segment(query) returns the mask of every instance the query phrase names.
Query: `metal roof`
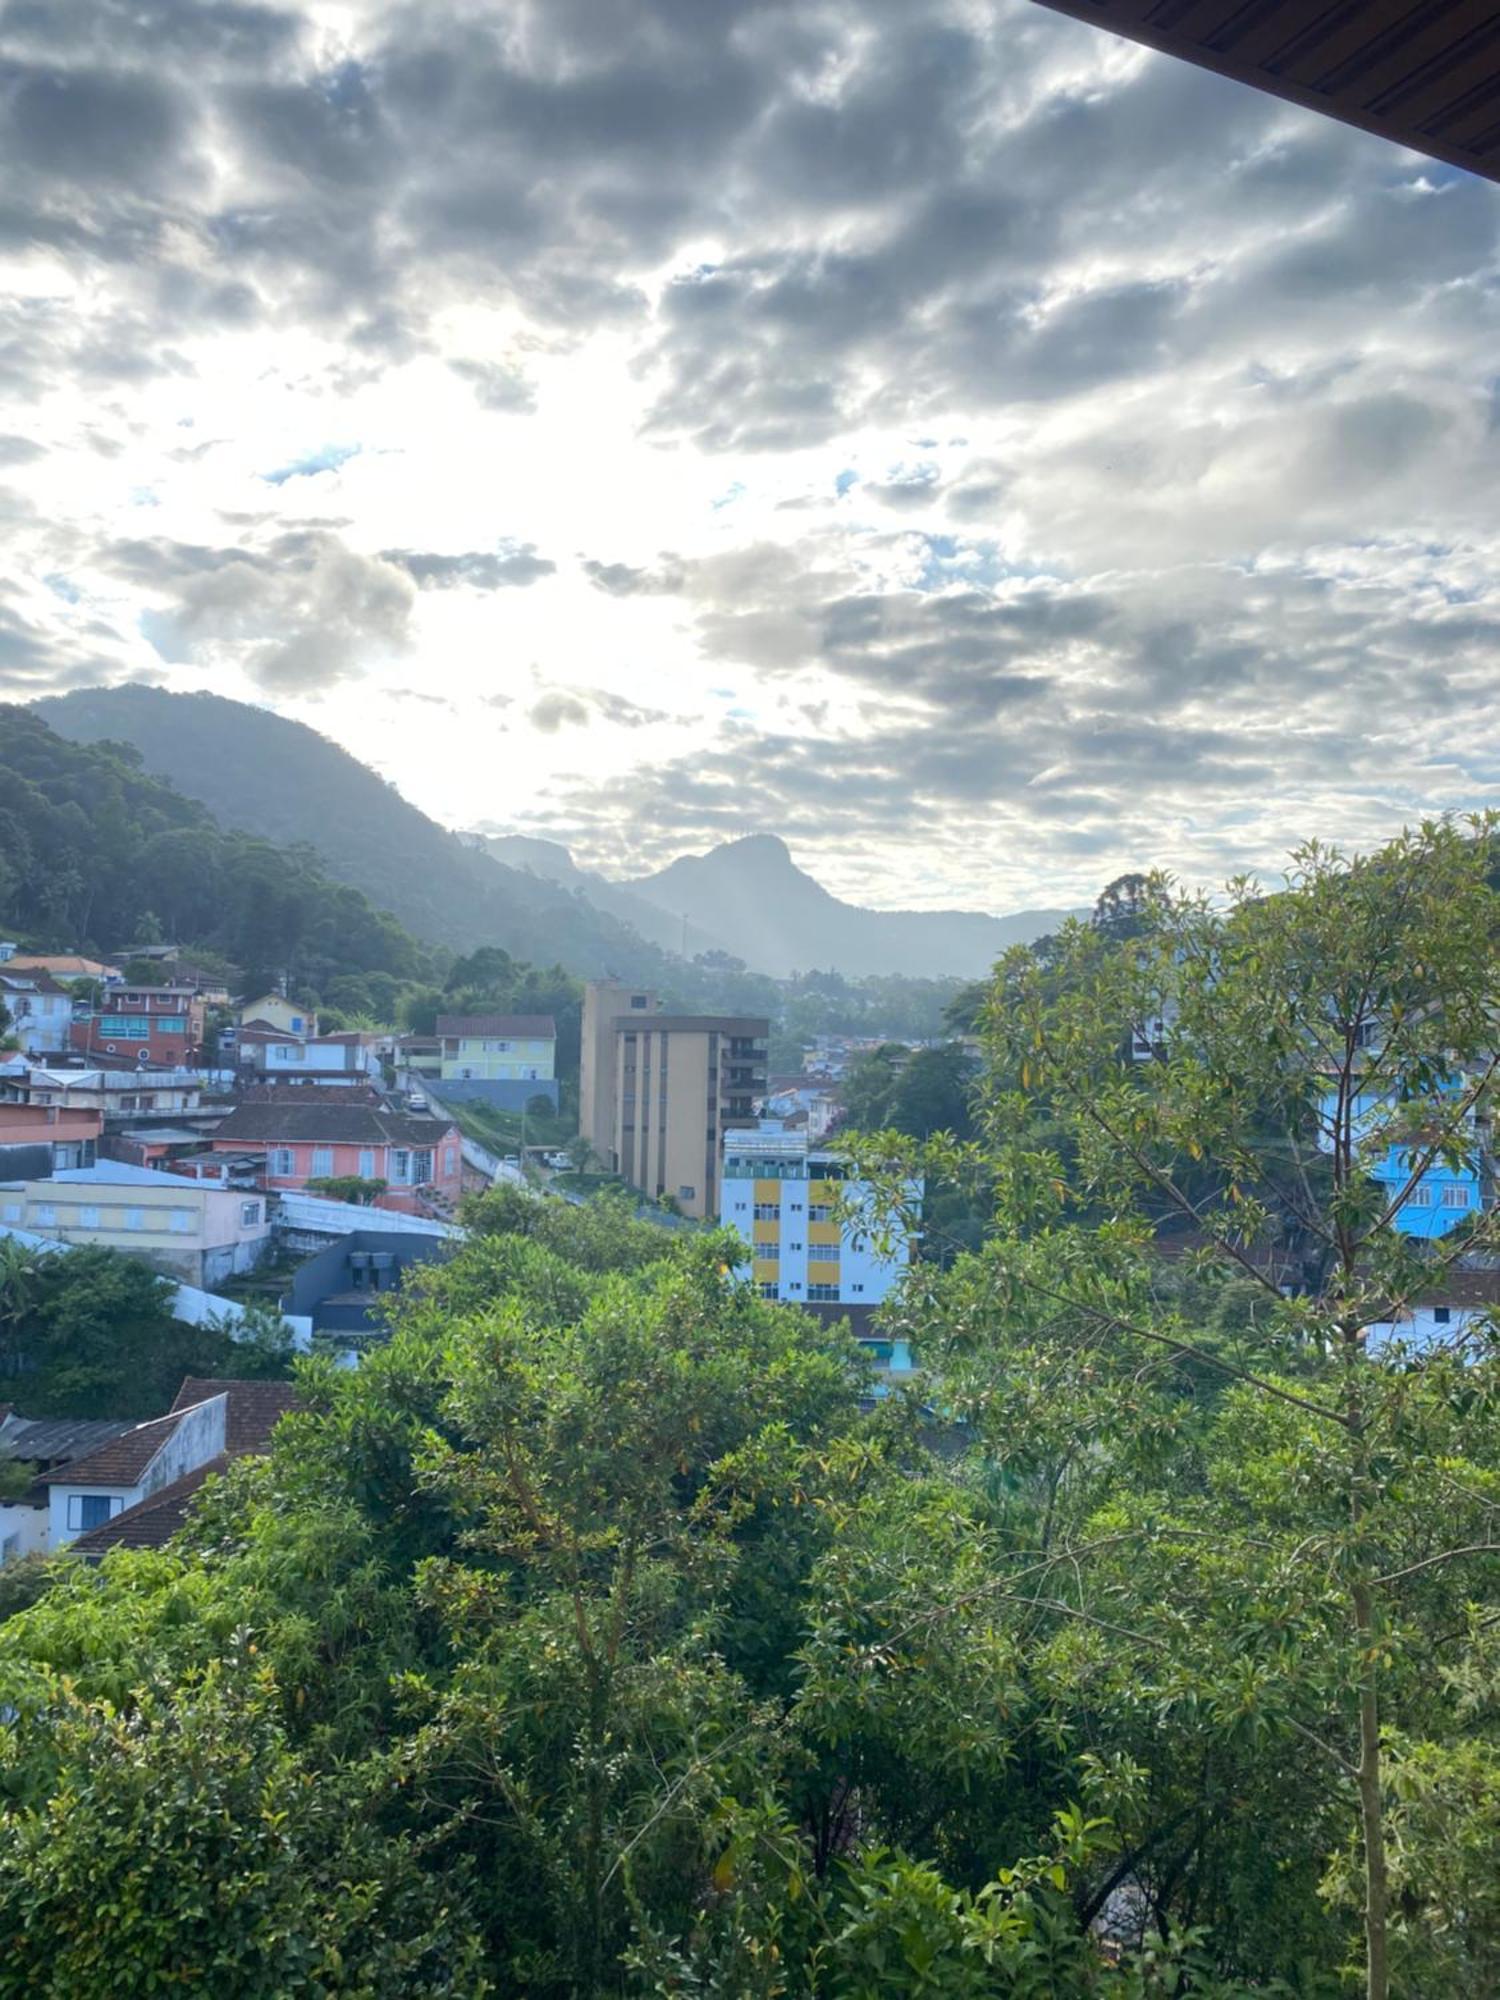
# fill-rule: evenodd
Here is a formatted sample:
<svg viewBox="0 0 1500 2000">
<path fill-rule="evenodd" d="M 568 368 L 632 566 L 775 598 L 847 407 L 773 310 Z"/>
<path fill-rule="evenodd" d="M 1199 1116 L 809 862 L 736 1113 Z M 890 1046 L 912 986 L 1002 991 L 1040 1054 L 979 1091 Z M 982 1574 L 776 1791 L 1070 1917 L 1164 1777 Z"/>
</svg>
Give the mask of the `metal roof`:
<svg viewBox="0 0 1500 2000">
<path fill-rule="evenodd" d="M 1500 180 L 1500 9 L 1494 0 L 1304 0 L 1041 0 L 1041 4 L 1327 115 L 1492 180 Z"/>
</svg>

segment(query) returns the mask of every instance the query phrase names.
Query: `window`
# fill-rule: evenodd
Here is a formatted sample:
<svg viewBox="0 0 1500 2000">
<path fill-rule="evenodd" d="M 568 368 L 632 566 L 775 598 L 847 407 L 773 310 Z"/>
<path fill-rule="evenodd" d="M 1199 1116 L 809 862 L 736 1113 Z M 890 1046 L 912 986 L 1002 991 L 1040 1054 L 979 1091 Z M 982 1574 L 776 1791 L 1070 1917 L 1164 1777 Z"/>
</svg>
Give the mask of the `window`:
<svg viewBox="0 0 1500 2000">
<path fill-rule="evenodd" d="M 271 1176 L 277 1178 L 292 1178 L 295 1174 L 295 1156 L 290 1148 L 271 1148 L 268 1153 L 268 1171 Z"/>
<path fill-rule="evenodd" d="M 122 1110 L 135 1110 L 139 1108 L 139 1096 L 132 1094 L 122 1095 L 121 1104 Z"/>
<path fill-rule="evenodd" d="M 301 1063 L 305 1061 L 306 1051 L 302 1045 L 285 1045 L 279 1050 L 273 1050 L 273 1054 L 279 1054 L 281 1060 L 286 1063 Z"/>
<path fill-rule="evenodd" d="M 375 1157 L 374 1150 L 369 1148 L 362 1148 L 358 1156 L 358 1173 L 360 1177 L 368 1179 L 375 1177 Z"/>
<path fill-rule="evenodd" d="M 760 1282 L 757 1287 L 758 1294 L 762 1299 L 776 1300 L 779 1296 L 779 1285 L 775 1280 Z"/>
<path fill-rule="evenodd" d="M 304 1018 L 299 1014 L 293 1014 L 291 1018 L 291 1031 L 295 1033 L 302 1033 L 305 1025 Z"/>
<path fill-rule="evenodd" d="M 261 1217 L 261 1204 L 257 1201 L 247 1201 L 241 1203 L 240 1213 L 242 1226 L 251 1226 L 259 1224 Z"/>
<path fill-rule="evenodd" d="M 81 1226 L 88 1229 L 98 1229 L 100 1225 L 100 1211 L 96 1205 L 86 1205 L 81 1208 L 80 1220 Z"/>
<path fill-rule="evenodd" d="M 455 1149 L 450 1146 L 444 1149 L 444 1172 L 445 1178 L 451 1178 L 456 1170 L 456 1162 Z"/>
<path fill-rule="evenodd" d="M 121 1502 L 107 1494 L 72 1493 L 67 1496 L 67 1528 L 74 1532 L 85 1532 L 106 1523 L 114 1513 L 120 1511 Z"/>
<path fill-rule="evenodd" d="M 737 1200 L 734 1205 L 736 1212 L 743 1213 L 747 1210 L 747 1203 L 742 1200 Z"/>
<path fill-rule="evenodd" d="M 825 1223 L 831 1220 L 832 1214 L 832 1207 L 827 1204 L 814 1203 L 808 1207 L 808 1221 L 815 1223 Z"/>
<path fill-rule="evenodd" d="M 316 1146 L 312 1149 L 311 1164 L 311 1176 L 317 1178 L 325 1178 L 331 1176 L 333 1171 L 333 1152 L 331 1147 Z"/>
<path fill-rule="evenodd" d="M 1434 1322 L 1439 1325 L 1448 1325 L 1451 1320 L 1451 1309 L 1447 1306 L 1436 1306 L 1433 1311 Z"/>
<path fill-rule="evenodd" d="M 631 995 L 630 1004 L 630 1010 L 639 1011 L 647 1009 L 649 996 L 643 994 Z"/>
<path fill-rule="evenodd" d="M 7 1223 L 19 1223 L 22 1219 L 23 1210 L 21 1202 L 7 1201 L 0 1210 L 0 1218 Z M 39 1211 L 38 1220 L 42 1219 Z"/>
<path fill-rule="evenodd" d="M 54 1204 L 44 1202 L 37 1205 L 35 1220 L 39 1225 L 51 1227 L 56 1225 L 56 1210 Z"/>
<path fill-rule="evenodd" d="M 863 1294 L 865 1290 L 864 1283 L 856 1283 L 851 1286 L 851 1291 L 856 1294 Z"/>
<path fill-rule="evenodd" d="M 694 1185 L 680 1184 L 677 1191 L 677 1199 L 684 1201 L 690 1201 L 696 1199 L 696 1191 Z"/>
<path fill-rule="evenodd" d="M 788 1204 L 789 1211 L 800 1215 L 803 1211 L 803 1204 L 799 1201 L 793 1201 Z"/>
<path fill-rule="evenodd" d="M 412 1157 L 412 1175 L 414 1183 L 420 1185 L 431 1183 L 433 1176 L 433 1165 L 434 1155 L 432 1149 L 422 1149 L 415 1152 Z"/>
<path fill-rule="evenodd" d="M 754 1219 L 761 1221 L 779 1221 L 781 1212 L 779 1203 L 763 1202 L 757 1202 L 754 1207 Z"/>
<path fill-rule="evenodd" d="M 837 1302 L 839 1294 L 838 1284 L 817 1283 L 809 1283 L 807 1290 L 807 1297 L 810 1302 Z"/>
<path fill-rule="evenodd" d="M 1467 1209 L 1470 1204 L 1468 1186 L 1459 1184 L 1449 1184 L 1444 1186 L 1442 1193 L 1442 1207 L 1454 1209 Z"/>
<path fill-rule="evenodd" d="M 756 1241 L 753 1246 L 754 1257 L 762 1261 L 779 1261 L 780 1245 L 773 1241 Z"/>
<path fill-rule="evenodd" d="M 106 1017 L 100 1024 L 106 1033 L 118 1039 L 143 1041 L 149 1039 L 151 1024 L 149 1018 L 144 1016 L 121 1016 L 113 1018 Z"/>
<path fill-rule="evenodd" d="M 789 1248 L 794 1252 L 800 1252 L 804 1249 L 804 1245 L 800 1242 L 791 1242 Z"/>
<path fill-rule="evenodd" d="M 141 1230 L 145 1228 L 145 1212 L 143 1208 L 137 1207 L 130 1207 L 125 1209 L 123 1219 L 123 1226 L 130 1230 Z"/>
<path fill-rule="evenodd" d="M 170 1230 L 175 1233 L 189 1233 L 193 1226 L 193 1210 L 186 1208 L 173 1208 L 170 1212 Z"/>
<path fill-rule="evenodd" d="M 1408 1206 L 1429 1208 L 1432 1204 L 1432 1188 L 1426 1184 L 1418 1184 L 1411 1192 L 1408 1198 Z"/>
<path fill-rule="evenodd" d="M 407 1183 L 410 1178 L 410 1152 L 406 1149 L 397 1148 L 390 1151 L 391 1170 L 390 1177 L 395 1183 Z"/>
</svg>

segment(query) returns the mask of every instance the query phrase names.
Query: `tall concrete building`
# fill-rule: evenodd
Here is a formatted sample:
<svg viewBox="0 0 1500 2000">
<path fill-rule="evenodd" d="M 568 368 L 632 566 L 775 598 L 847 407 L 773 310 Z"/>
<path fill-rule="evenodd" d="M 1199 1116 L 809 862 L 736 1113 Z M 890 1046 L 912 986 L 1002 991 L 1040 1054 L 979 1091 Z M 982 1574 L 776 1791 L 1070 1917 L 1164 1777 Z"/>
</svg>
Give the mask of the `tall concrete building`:
<svg viewBox="0 0 1500 2000">
<path fill-rule="evenodd" d="M 673 1198 L 686 1214 L 699 1218 L 717 1215 L 720 1148 L 724 1131 L 755 1124 L 755 1101 L 765 1090 L 769 1021 L 763 1018 L 666 1014 L 658 1010 L 656 995 L 615 982 L 590 982 L 585 990 L 580 1073 L 580 1130 L 608 1166 L 648 1196 Z"/>
</svg>

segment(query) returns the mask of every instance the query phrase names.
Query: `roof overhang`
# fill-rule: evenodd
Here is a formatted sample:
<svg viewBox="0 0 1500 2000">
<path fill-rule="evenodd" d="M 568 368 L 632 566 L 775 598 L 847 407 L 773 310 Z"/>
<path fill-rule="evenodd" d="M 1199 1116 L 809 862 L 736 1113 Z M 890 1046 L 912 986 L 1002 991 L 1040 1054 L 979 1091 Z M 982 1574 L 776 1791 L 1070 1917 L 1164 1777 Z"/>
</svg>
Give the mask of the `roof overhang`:
<svg viewBox="0 0 1500 2000">
<path fill-rule="evenodd" d="M 1494 0 L 1132 0 L 1040 0 L 1040 4 L 1350 124 L 1474 174 L 1500 181 L 1500 9 Z"/>
</svg>

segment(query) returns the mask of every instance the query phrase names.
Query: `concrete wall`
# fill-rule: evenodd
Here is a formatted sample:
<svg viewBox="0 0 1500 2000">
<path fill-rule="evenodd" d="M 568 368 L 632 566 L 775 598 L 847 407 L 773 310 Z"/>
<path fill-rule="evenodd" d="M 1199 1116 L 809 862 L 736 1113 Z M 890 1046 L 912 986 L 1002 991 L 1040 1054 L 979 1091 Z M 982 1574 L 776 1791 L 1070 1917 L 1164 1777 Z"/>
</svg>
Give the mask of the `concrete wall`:
<svg viewBox="0 0 1500 2000">
<path fill-rule="evenodd" d="M 555 1110 L 559 1100 L 559 1085 L 554 1078 L 521 1079 L 517 1078 L 461 1078 L 445 1074 L 440 1081 L 440 1096 L 443 1101 L 486 1105 L 505 1110 L 522 1111 L 535 1097 L 546 1097 Z"/>
</svg>

